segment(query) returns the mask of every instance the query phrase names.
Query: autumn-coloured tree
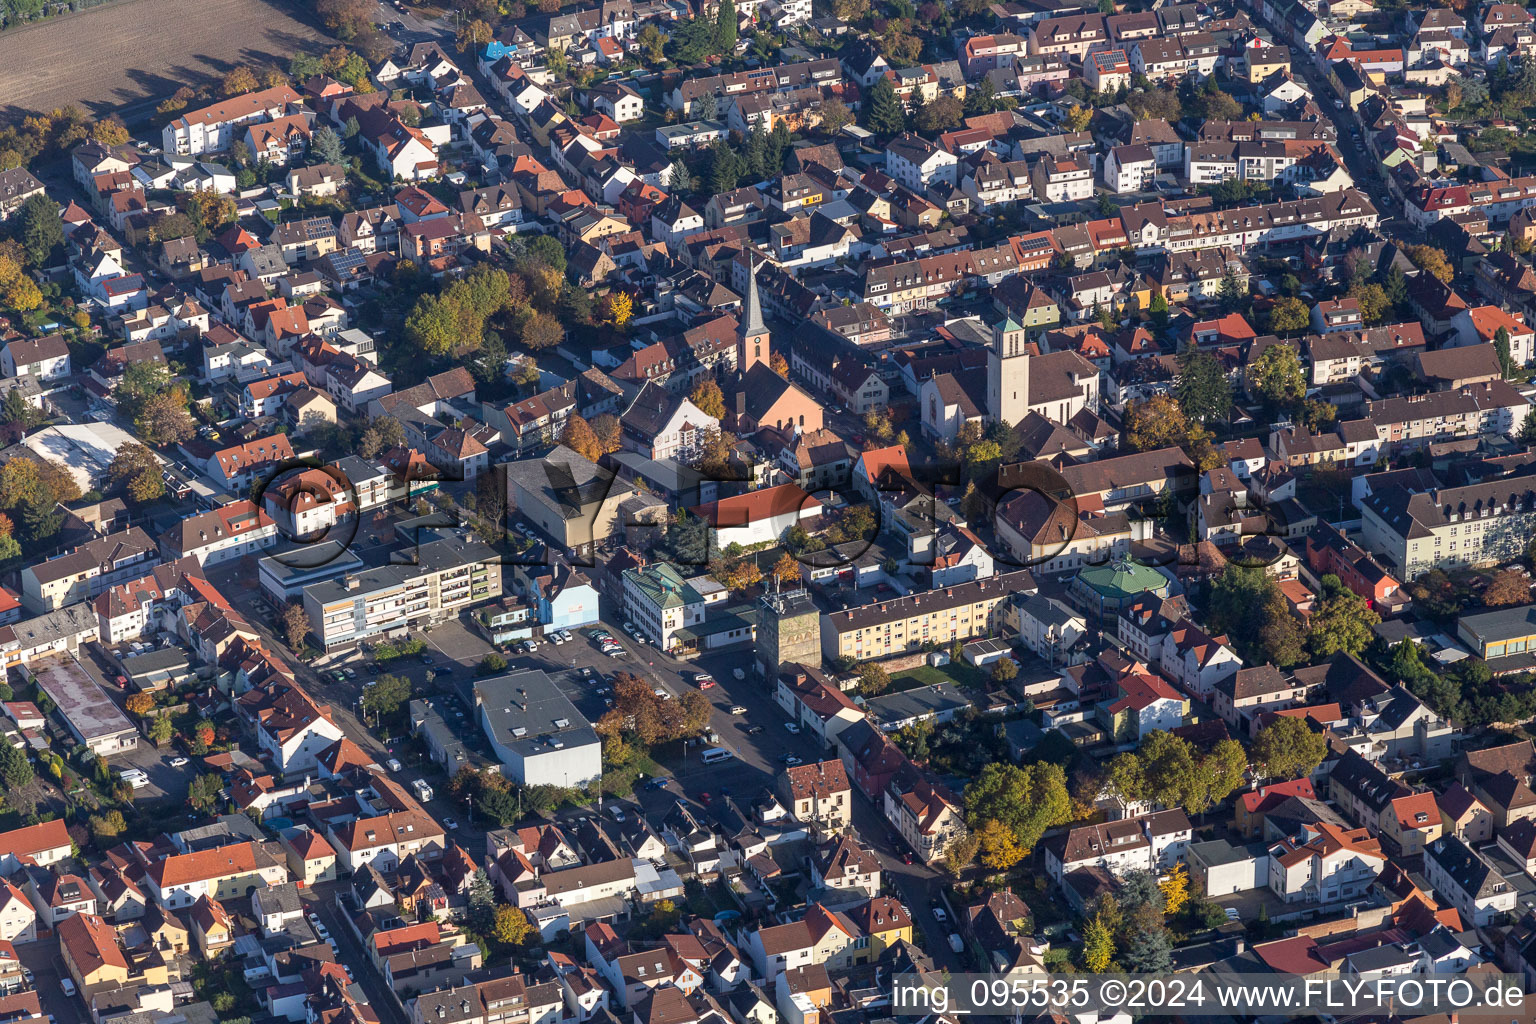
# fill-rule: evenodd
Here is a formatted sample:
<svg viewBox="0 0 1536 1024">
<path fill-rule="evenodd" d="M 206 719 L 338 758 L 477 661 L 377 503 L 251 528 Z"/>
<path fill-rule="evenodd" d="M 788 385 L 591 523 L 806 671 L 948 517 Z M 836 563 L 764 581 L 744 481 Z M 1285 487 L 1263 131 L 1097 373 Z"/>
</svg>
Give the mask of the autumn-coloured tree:
<svg viewBox="0 0 1536 1024">
<path fill-rule="evenodd" d="M 1422 270 L 1443 282 L 1449 283 L 1455 274 L 1443 251 L 1428 245 L 1415 245 L 1407 247 L 1404 251 L 1409 260 Z"/>
<path fill-rule="evenodd" d="M 4 302 L 7 307 L 21 313 L 29 312 L 39 307 L 43 301 L 43 295 L 34 281 L 29 276 L 19 276 L 5 290 Z"/>
<path fill-rule="evenodd" d="M 770 363 L 770 368 L 777 374 L 787 380 L 789 376 L 790 370 L 789 365 L 782 353 L 775 352 L 771 354 Z"/>
<path fill-rule="evenodd" d="M 561 443 L 586 458 L 595 462 L 603 453 L 602 447 L 590 424 L 580 415 L 573 413 L 568 418 L 560 439 Z"/>
<path fill-rule="evenodd" d="M 92 127 L 91 134 L 95 141 L 106 146 L 115 146 L 122 145 L 128 142 L 130 137 L 127 128 L 119 117 L 113 115 L 99 121 Z"/>
<path fill-rule="evenodd" d="M 801 567 L 799 562 L 792 556 L 786 553 L 777 560 L 772 569 L 772 575 L 780 585 L 798 582 L 801 577 Z"/>
<path fill-rule="evenodd" d="M 1512 569 L 1497 573 L 1483 592 L 1482 601 L 1485 606 L 1494 607 L 1523 604 L 1529 601 L 1530 593 L 1530 582 L 1528 577 L 1519 569 Z"/>
<path fill-rule="evenodd" d="M 490 41 L 493 35 L 491 27 L 484 21 L 479 19 L 474 19 L 461 27 L 458 32 L 456 42 L 456 48 L 459 53 L 463 53 L 467 50 L 483 46 Z"/>
<path fill-rule="evenodd" d="M 606 299 L 607 311 L 604 318 L 616 328 L 623 329 L 633 316 L 633 300 L 627 292 L 617 291 L 610 294 Z"/>
<path fill-rule="evenodd" d="M 722 582 L 732 590 L 739 590 L 748 588 L 760 582 L 763 574 L 754 560 L 748 558 L 740 561 L 726 570 Z"/>
<path fill-rule="evenodd" d="M 1164 898 L 1164 912 L 1170 916 L 1176 914 L 1188 903 L 1190 896 L 1188 871 L 1182 862 L 1177 864 L 1159 886 Z"/>
<path fill-rule="evenodd" d="M 981 864 L 995 871 L 1006 871 L 1024 858 L 1025 852 L 1018 844 L 1012 830 L 997 820 L 989 820 L 982 825 L 978 832 Z"/>
<path fill-rule="evenodd" d="M 221 94 L 227 97 L 254 91 L 259 88 L 260 84 L 254 72 L 249 68 L 242 66 L 233 69 L 225 74 L 220 83 Z"/>
<path fill-rule="evenodd" d="M 499 943 L 511 946 L 523 946 L 537 933 L 524 912 L 520 909 L 509 906 L 502 906 L 496 912 L 492 934 Z"/>
<path fill-rule="evenodd" d="M 724 398 L 721 388 L 713 377 L 705 377 L 697 383 L 690 396 L 690 400 L 701 412 L 718 420 L 725 416 Z"/>
<path fill-rule="evenodd" d="M 149 714 L 155 707 L 155 700 L 149 693 L 139 692 L 129 696 L 125 702 L 126 709 L 131 713 L 141 716 Z"/>
<path fill-rule="evenodd" d="M 546 312 L 538 311 L 524 321 L 520 335 L 522 342 L 531 349 L 539 350 L 556 346 L 564 340 L 565 332 L 563 327 L 555 317 Z"/>
<path fill-rule="evenodd" d="M 618 451 L 622 446 L 622 428 L 619 419 L 610 413 L 606 413 L 597 417 L 592 421 L 591 426 L 603 453 Z"/>
<path fill-rule="evenodd" d="M 285 607 L 280 622 L 284 638 L 290 648 L 297 651 L 301 649 L 306 635 L 310 631 L 311 624 L 308 616 L 301 604 L 290 604 Z"/>
</svg>

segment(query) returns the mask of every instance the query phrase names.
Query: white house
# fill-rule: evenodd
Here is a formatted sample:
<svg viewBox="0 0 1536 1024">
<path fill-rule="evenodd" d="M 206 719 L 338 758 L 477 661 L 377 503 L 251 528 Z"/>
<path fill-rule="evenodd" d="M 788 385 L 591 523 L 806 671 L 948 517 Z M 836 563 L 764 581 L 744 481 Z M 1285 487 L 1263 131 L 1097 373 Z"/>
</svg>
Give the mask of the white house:
<svg viewBox="0 0 1536 1024">
<path fill-rule="evenodd" d="M 1151 148 L 1144 144 L 1130 144 L 1113 148 L 1103 161 L 1102 175 L 1105 183 L 1114 193 L 1123 194 L 1144 191 L 1152 185 L 1157 173 L 1157 163 Z"/>
<path fill-rule="evenodd" d="M 44 382 L 70 376 L 71 370 L 70 356 L 67 344 L 62 336 L 56 334 L 40 338 L 11 340 L 0 351 L 0 369 L 6 377 L 33 376 Z"/>
<path fill-rule="evenodd" d="M 238 138 L 237 129 L 251 123 L 275 119 L 301 103 L 301 97 L 285 84 L 266 89 L 234 96 L 207 107 L 181 114 L 162 129 L 162 144 L 167 155 L 189 156 L 228 149 Z"/>
<path fill-rule="evenodd" d="M 1499 915 L 1512 912 L 1516 905 L 1516 890 L 1484 856 L 1454 836 L 1445 836 L 1428 845 L 1424 852 L 1424 869 L 1426 879 L 1437 892 L 1445 896 L 1467 923 L 1479 928 L 1492 924 Z"/>
<path fill-rule="evenodd" d="M 922 193 L 932 184 L 943 182 L 953 186 L 956 182 L 958 158 L 930 141 L 909 133 L 905 133 L 891 140 L 886 149 L 886 172 L 888 176 L 916 192 Z"/>
<path fill-rule="evenodd" d="M 1211 637 L 1192 622 L 1185 619 L 1164 635 L 1157 668 L 1183 690 L 1202 700 L 1210 699 L 1218 682 L 1237 673 L 1243 666 L 1241 659 L 1231 647 Z"/>
<path fill-rule="evenodd" d="M 746 546 L 777 541 L 791 527 L 803 523 L 809 525 L 821 515 L 822 505 L 817 499 L 792 482 L 718 500 L 689 510 L 704 520 L 715 532 L 716 543 L 721 550 L 734 543 Z"/>
<path fill-rule="evenodd" d="M 1287 903 L 1314 903 L 1326 906 L 1358 898 L 1369 890 L 1386 863 L 1379 841 L 1371 836 L 1367 829 L 1349 829 L 1322 821 L 1300 827 L 1297 833 L 1270 847 L 1269 888 Z"/>
</svg>

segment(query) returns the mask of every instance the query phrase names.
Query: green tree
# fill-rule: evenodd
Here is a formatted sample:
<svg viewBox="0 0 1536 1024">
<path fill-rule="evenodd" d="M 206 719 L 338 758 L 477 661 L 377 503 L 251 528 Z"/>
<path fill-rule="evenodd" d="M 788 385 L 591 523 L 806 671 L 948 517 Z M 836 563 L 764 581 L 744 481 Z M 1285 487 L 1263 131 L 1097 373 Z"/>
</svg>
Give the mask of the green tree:
<svg viewBox="0 0 1536 1024">
<path fill-rule="evenodd" d="M 1381 285 L 1373 282 L 1356 281 L 1350 288 L 1348 294 L 1356 299 L 1360 307 L 1362 318 L 1367 325 L 1374 326 L 1383 322 L 1392 305 Z"/>
<path fill-rule="evenodd" d="M 29 759 L 24 751 L 7 743 L 0 751 L 0 777 L 4 780 L 7 790 L 14 792 L 28 785 L 34 778 L 33 768 Z"/>
<path fill-rule="evenodd" d="M 1494 344 L 1502 376 L 1507 379 L 1514 375 L 1516 368 L 1511 353 L 1509 332 L 1506 328 L 1501 326 L 1497 331 L 1494 338 Z"/>
<path fill-rule="evenodd" d="M 1285 780 L 1304 778 L 1310 775 L 1327 755 L 1327 742 L 1321 733 L 1314 731 L 1308 721 L 1302 717 L 1280 716 L 1260 728 L 1254 739 L 1253 760 L 1267 778 Z"/>
<path fill-rule="evenodd" d="M 391 716 L 411 697 L 411 683 L 408 677 L 386 674 L 378 677 L 374 683 L 365 689 L 361 701 L 361 706 L 365 712 L 378 716 Z"/>
<path fill-rule="evenodd" d="M 1270 314 L 1270 330 L 1276 334 L 1286 334 L 1306 330 L 1310 323 L 1310 312 L 1305 302 L 1295 296 L 1279 299 L 1272 308 Z"/>
<path fill-rule="evenodd" d="M 734 0 L 721 0 L 718 11 L 716 30 L 717 34 L 717 42 L 720 52 L 728 55 L 733 52 L 738 40 L 738 16 Z"/>
<path fill-rule="evenodd" d="M 149 738 L 159 746 L 171 740 L 173 733 L 173 727 L 170 715 L 166 712 L 155 716 L 151 721 L 149 729 Z"/>
<path fill-rule="evenodd" d="M 220 797 L 223 787 L 222 779 L 217 774 L 204 774 L 195 778 L 188 786 L 188 802 L 195 809 L 206 813 L 214 809 Z"/>
<path fill-rule="evenodd" d="M 1533 407 L 1522 423 L 1518 436 L 1518 441 L 1523 445 L 1529 446 L 1536 445 L 1536 407 Z"/>
<path fill-rule="evenodd" d="M 157 499 L 165 494 L 163 473 L 158 459 L 148 448 L 141 444 L 127 443 L 119 449 L 108 468 L 108 483 L 111 488 L 124 494 L 136 504 L 143 504 Z"/>
<path fill-rule="evenodd" d="M 1323 659 L 1340 652 L 1358 656 L 1369 645 L 1374 636 L 1373 627 L 1381 621 L 1379 615 L 1370 608 L 1365 599 L 1346 588 L 1336 575 L 1328 574 L 1321 579 L 1325 593 L 1311 619 L 1307 643 L 1314 657 Z"/>
<path fill-rule="evenodd" d="M 889 673 L 879 664 L 869 662 L 862 666 L 859 673 L 859 693 L 866 697 L 873 697 L 885 692 L 890 687 L 891 679 Z"/>
<path fill-rule="evenodd" d="M 1180 379 L 1176 389 L 1176 396 L 1187 417 L 1203 423 L 1224 419 L 1230 411 L 1232 403 L 1230 384 L 1217 359 L 1212 355 L 1191 347 L 1179 357 Z"/>
<path fill-rule="evenodd" d="M 480 868 L 474 873 L 467 899 L 470 923 L 478 932 L 486 932 L 493 926 L 496 909 L 495 889 L 484 869 Z"/>
<path fill-rule="evenodd" d="M 975 826 L 995 819 L 1012 831 L 1014 840 L 1025 853 L 1032 850 L 1046 830 L 1071 820 L 1071 801 L 1063 769 L 1055 763 L 1040 762 L 1024 767 L 996 762 L 987 764 L 965 791 L 966 820 Z"/>
<path fill-rule="evenodd" d="M 65 241 L 59 205 L 40 193 L 25 200 L 15 215 L 12 236 L 21 243 L 29 267 L 36 269 L 52 266 L 62 258 Z"/>
<path fill-rule="evenodd" d="M 314 135 L 310 153 L 320 162 L 340 165 L 344 163 L 345 158 L 342 141 L 335 131 L 328 125 L 324 125 Z"/>
<path fill-rule="evenodd" d="M 1292 344 L 1281 343 L 1268 346 L 1248 369 L 1249 386 L 1258 397 L 1276 407 L 1288 407 L 1298 402 L 1305 396 L 1306 378 L 1296 349 Z"/>
<path fill-rule="evenodd" d="M 711 192 L 716 195 L 734 190 L 737 186 L 742 174 L 742 162 L 730 145 L 723 139 L 717 139 L 710 147 L 709 187 Z"/>
<path fill-rule="evenodd" d="M 1258 644 L 1267 660 L 1279 668 L 1285 669 L 1300 663 L 1305 659 L 1306 647 L 1306 636 L 1298 619 L 1291 612 L 1282 594 L 1275 587 L 1265 601 L 1258 640 Z"/>
<path fill-rule="evenodd" d="M 1120 952 L 1120 961 L 1126 970 L 1133 973 L 1165 973 L 1171 970 L 1173 965 L 1172 954 L 1173 950 L 1172 939 L 1164 927 L 1142 927 L 1133 932 Z"/>
<path fill-rule="evenodd" d="M 900 102 L 891 83 L 882 76 L 871 87 L 866 97 L 866 127 L 874 134 L 887 137 L 897 135 L 905 129 L 905 115 Z"/>
</svg>

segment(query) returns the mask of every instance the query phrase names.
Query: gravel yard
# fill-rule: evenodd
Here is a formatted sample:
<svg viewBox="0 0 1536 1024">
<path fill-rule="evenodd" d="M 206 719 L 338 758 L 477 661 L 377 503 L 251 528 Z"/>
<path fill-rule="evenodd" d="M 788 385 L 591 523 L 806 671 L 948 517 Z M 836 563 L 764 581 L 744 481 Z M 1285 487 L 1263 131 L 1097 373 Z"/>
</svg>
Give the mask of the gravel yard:
<svg viewBox="0 0 1536 1024">
<path fill-rule="evenodd" d="M 97 115 L 117 110 L 133 121 L 152 113 L 156 104 L 183 84 L 200 85 L 235 65 L 275 59 L 284 66 L 293 51 L 318 45 L 325 37 L 293 16 L 296 6 L 279 0 L 124 0 L 84 12 L 0 33 L 0 117 L 9 119 L 74 103 Z"/>
</svg>

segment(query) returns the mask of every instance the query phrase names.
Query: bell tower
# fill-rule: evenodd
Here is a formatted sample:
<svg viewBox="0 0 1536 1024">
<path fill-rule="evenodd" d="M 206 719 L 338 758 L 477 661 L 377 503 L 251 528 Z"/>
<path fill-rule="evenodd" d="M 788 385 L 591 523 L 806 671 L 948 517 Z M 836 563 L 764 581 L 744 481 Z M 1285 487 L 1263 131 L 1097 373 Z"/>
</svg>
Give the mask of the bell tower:
<svg viewBox="0 0 1536 1024">
<path fill-rule="evenodd" d="M 1026 331 L 1010 315 L 1005 317 L 992 325 L 987 367 L 988 377 L 988 418 L 1013 426 L 1020 422 L 1029 412 L 1029 356 L 1026 346 Z"/>
<path fill-rule="evenodd" d="M 771 360 L 770 343 L 770 334 L 763 321 L 757 282 L 757 267 L 754 260 L 749 256 L 749 278 L 744 312 L 737 329 L 737 371 L 743 375 L 755 364 L 769 365 Z"/>
</svg>

